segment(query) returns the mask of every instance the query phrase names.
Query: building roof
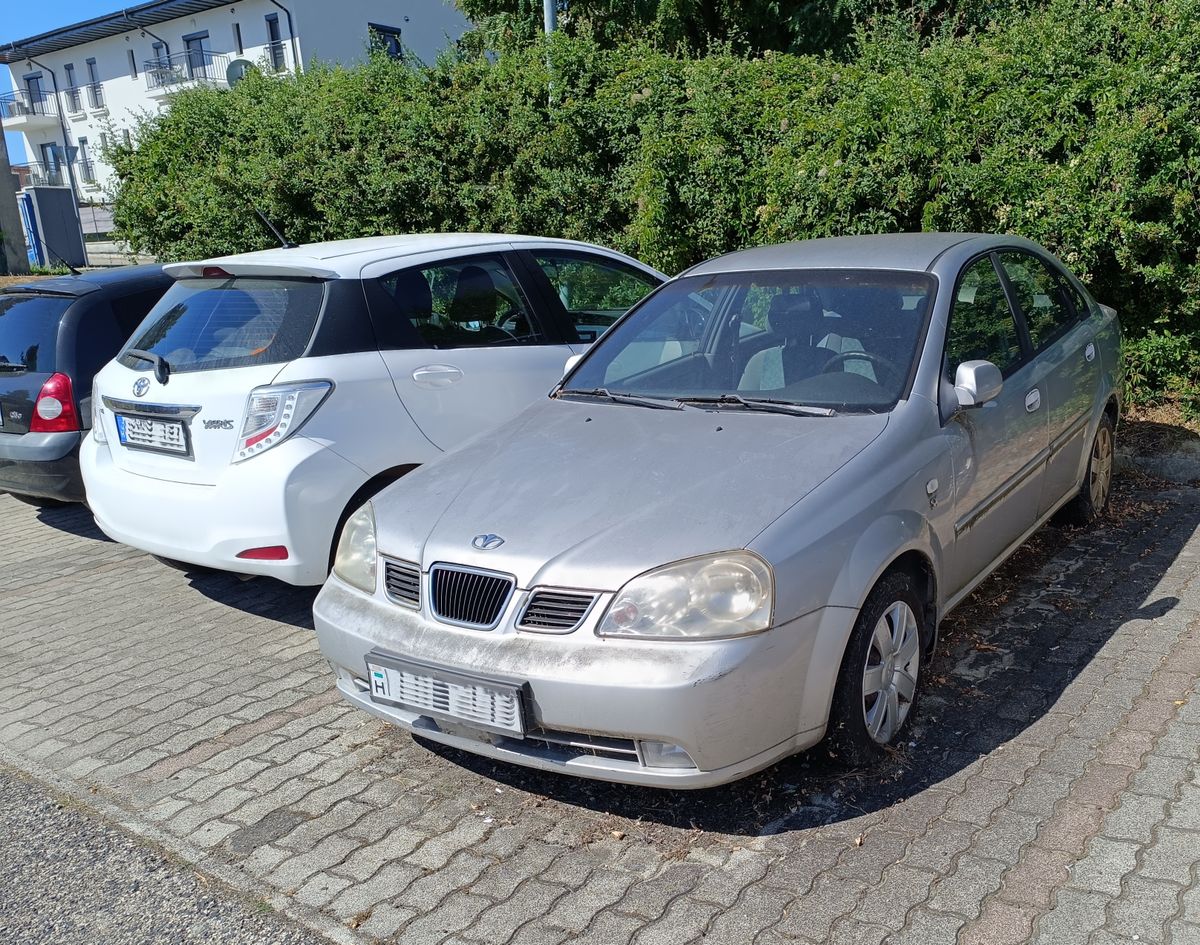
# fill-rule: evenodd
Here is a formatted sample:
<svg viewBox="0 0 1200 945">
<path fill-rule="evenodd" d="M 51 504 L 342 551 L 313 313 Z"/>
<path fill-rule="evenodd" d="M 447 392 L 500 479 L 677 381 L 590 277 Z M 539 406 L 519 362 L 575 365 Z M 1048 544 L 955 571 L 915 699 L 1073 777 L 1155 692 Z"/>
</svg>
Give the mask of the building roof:
<svg viewBox="0 0 1200 945">
<path fill-rule="evenodd" d="M 230 4 L 235 0 L 152 0 L 91 19 L 66 26 L 24 39 L 0 43 L 0 63 L 12 63 L 58 51 L 129 31 Z"/>
</svg>

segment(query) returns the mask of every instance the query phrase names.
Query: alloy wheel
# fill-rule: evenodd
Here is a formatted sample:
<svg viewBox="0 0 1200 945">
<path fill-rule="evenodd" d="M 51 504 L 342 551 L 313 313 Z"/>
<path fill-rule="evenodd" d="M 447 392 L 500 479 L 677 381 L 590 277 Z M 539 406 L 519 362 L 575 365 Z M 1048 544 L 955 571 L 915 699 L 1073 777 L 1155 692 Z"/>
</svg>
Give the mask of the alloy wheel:
<svg viewBox="0 0 1200 945">
<path fill-rule="evenodd" d="M 1090 464 L 1089 494 L 1092 505 L 1097 513 L 1105 507 L 1111 487 L 1113 464 L 1113 436 L 1107 425 L 1101 425 L 1094 441 Z"/>
<path fill-rule="evenodd" d="M 912 706 L 920 667 L 920 634 L 917 620 L 911 607 L 903 601 L 895 601 L 884 613 L 875 626 L 863 670 L 863 716 L 868 734 L 878 744 L 888 744 L 903 725 Z"/>
</svg>

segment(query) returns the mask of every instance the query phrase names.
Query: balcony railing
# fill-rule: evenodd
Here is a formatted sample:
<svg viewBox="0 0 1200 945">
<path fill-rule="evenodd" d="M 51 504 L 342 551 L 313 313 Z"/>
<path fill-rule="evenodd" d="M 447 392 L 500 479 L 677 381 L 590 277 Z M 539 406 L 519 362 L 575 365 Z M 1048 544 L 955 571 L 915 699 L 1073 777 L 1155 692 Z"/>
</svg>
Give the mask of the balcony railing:
<svg viewBox="0 0 1200 945">
<path fill-rule="evenodd" d="M 94 110 L 106 108 L 104 92 L 102 84 L 98 83 L 92 83 L 87 86 L 87 94 L 90 108 Z"/>
<path fill-rule="evenodd" d="M 223 84 L 226 80 L 226 72 L 230 60 L 228 55 L 196 50 L 188 50 L 183 52 L 146 61 L 143 66 L 146 77 L 148 91 L 169 90 L 198 82 L 218 82 Z"/>
<path fill-rule="evenodd" d="M 50 165 L 35 162 L 33 163 L 15 164 L 11 165 L 12 171 L 18 182 L 19 188 L 30 187 L 68 187 L 67 173 L 62 165 Z"/>
<path fill-rule="evenodd" d="M 82 93 L 79 87 L 72 86 L 65 89 L 66 105 L 66 109 L 69 114 L 77 114 L 83 112 Z"/>
<path fill-rule="evenodd" d="M 77 163 L 78 174 L 81 181 L 86 184 L 96 184 L 96 176 L 94 164 L 90 159 L 82 158 Z"/>
<path fill-rule="evenodd" d="M 269 68 L 276 72 L 280 72 L 285 71 L 288 67 L 288 57 L 289 44 L 281 41 L 268 43 L 266 49 L 266 57 Z"/>
<path fill-rule="evenodd" d="M 0 118 L 7 121 L 35 116 L 45 116 L 50 117 L 57 116 L 58 112 L 53 96 L 46 93 L 31 93 L 26 90 L 19 90 L 0 96 Z"/>
</svg>

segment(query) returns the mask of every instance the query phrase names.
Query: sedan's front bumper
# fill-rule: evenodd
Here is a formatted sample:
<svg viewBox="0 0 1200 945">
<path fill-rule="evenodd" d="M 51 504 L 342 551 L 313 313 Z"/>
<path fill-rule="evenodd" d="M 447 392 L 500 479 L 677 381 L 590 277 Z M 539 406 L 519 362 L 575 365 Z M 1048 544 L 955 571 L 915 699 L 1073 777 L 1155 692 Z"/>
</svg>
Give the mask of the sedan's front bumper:
<svg viewBox="0 0 1200 945">
<path fill-rule="evenodd" d="M 810 657 L 821 634 L 846 633 L 856 614 L 848 609 L 826 608 L 754 636 L 728 640 L 668 643 L 597 638 L 587 624 L 569 635 L 550 635 L 509 630 L 477 631 L 445 626 L 378 596 L 364 595 L 331 576 L 314 604 L 315 625 L 321 648 L 337 672 L 339 691 L 355 706 L 431 740 L 485 756 L 545 770 L 626 783 L 673 788 L 703 788 L 735 780 L 816 743 L 823 735 L 827 715 L 804 718 L 802 704 Z M 527 719 L 525 738 L 484 733 L 372 700 L 368 691 L 366 661 L 371 653 L 413 661 L 451 673 L 506 679 L 524 688 Z M 695 763 L 692 767 L 651 767 L 645 764 L 640 745 L 645 740 L 681 746 Z"/>
</svg>

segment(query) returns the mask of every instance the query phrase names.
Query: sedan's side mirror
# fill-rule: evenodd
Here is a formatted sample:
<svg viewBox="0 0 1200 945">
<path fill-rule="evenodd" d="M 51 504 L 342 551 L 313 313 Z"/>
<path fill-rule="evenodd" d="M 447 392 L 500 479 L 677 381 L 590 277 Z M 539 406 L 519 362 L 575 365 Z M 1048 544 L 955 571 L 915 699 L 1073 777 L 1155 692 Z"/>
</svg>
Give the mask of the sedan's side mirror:
<svg viewBox="0 0 1200 945">
<path fill-rule="evenodd" d="M 1003 377 L 999 368 L 988 360 L 974 360 L 962 363 L 957 368 L 955 378 L 955 393 L 960 407 L 965 408 L 979 407 L 998 398 L 1003 388 Z"/>
<path fill-rule="evenodd" d="M 583 356 L 582 354 L 576 354 L 569 357 L 566 361 L 563 373 L 564 377 L 571 372 L 572 369 L 576 366 Z"/>
</svg>

